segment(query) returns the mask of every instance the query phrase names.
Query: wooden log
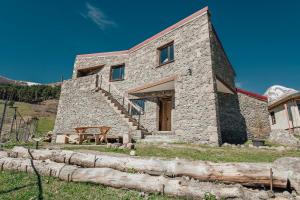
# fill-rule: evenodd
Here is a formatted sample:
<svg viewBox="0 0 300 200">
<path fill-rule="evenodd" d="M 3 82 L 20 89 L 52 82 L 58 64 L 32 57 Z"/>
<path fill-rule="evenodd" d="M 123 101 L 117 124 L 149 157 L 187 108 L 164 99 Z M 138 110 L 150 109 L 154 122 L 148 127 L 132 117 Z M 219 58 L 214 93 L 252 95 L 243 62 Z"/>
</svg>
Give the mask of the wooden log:
<svg viewBox="0 0 300 200">
<path fill-rule="evenodd" d="M 169 160 L 142 158 L 126 156 L 117 156 L 85 153 L 81 153 L 69 151 L 53 150 L 32 150 L 32 152 L 34 159 L 49 159 L 58 162 L 62 162 L 63 156 L 65 163 L 78 165 L 84 167 L 93 167 L 110 168 L 122 171 L 133 171 L 145 173 L 152 175 L 166 175 L 172 177 L 177 177 L 186 176 L 203 181 L 219 181 L 225 183 L 238 183 L 247 186 L 270 186 L 270 169 L 273 168 L 271 163 L 216 163 L 200 161 L 174 160 Z M 288 183 L 288 175 L 286 171 L 273 169 L 273 179 L 272 183 L 274 188 L 286 188 Z M 11 151 L 21 157 L 29 158 L 26 149 L 18 146 Z"/>
<path fill-rule="evenodd" d="M 3 157 L 7 157 L 8 155 L 8 153 L 4 151 L 0 151 L 0 158 Z"/>
<path fill-rule="evenodd" d="M 204 198 L 205 193 L 209 192 L 214 195 L 219 199 L 245 199 L 245 195 L 241 186 L 215 184 L 211 183 L 203 183 L 187 180 L 172 179 L 161 176 L 151 176 L 147 174 L 135 174 L 123 172 L 108 168 L 80 168 L 60 163 L 56 163 L 51 161 L 43 161 L 35 160 L 34 165 L 38 172 L 43 175 L 52 176 L 68 181 L 81 182 L 91 182 L 113 187 L 118 188 L 127 188 L 152 193 L 160 193 L 173 196 L 190 197 L 196 199 Z M 2 157 L 0 160 L 0 165 L 4 162 L 4 170 L 26 171 L 32 173 L 33 169 L 30 164 L 30 159 L 14 158 Z"/>
<path fill-rule="evenodd" d="M 229 186 L 221 185 L 210 183 L 203 183 L 166 178 L 162 176 L 153 176 L 146 174 L 137 174 L 121 172 L 110 168 L 82 168 L 75 171 L 75 172 L 72 176 L 72 180 L 76 182 L 85 182 L 87 179 L 89 182 L 98 183 L 116 188 L 122 188 L 135 189 L 143 191 L 149 193 L 159 193 L 174 196 L 186 197 L 190 197 L 200 199 L 204 199 L 205 193 L 209 192 L 215 195 L 219 199 L 239 198 L 244 199 L 244 195 L 242 187 L 236 186 Z"/>
</svg>

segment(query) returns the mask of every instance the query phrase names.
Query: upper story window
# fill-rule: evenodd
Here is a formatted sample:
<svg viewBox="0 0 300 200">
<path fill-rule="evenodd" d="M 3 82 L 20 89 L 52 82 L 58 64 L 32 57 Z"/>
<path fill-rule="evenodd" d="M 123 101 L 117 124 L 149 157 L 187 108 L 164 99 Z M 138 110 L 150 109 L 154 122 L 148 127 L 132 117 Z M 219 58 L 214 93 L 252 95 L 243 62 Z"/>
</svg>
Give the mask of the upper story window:
<svg viewBox="0 0 300 200">
<path fill-rule="evenodd" d="M 111 68 L 110 77 L 110 81 L 117 81 L 124 80 L 125 64 L 120 64 L 122 65 L 112 66 Z"/>
<path fill-rule="evenodd" d="M 270 113 L 271 117 L 272 125 L 276 124 L 276 121 L 275 112 L 272 112 Z"/>
<path fill-rule="evenodd" d="M 169 43 L 159 48 L 158 47 L 159 55 L 159 65 L 162 65 L 173 61 L 174 59 L 174 43 L 172 42 L 170 43 Z"/>
</svg>

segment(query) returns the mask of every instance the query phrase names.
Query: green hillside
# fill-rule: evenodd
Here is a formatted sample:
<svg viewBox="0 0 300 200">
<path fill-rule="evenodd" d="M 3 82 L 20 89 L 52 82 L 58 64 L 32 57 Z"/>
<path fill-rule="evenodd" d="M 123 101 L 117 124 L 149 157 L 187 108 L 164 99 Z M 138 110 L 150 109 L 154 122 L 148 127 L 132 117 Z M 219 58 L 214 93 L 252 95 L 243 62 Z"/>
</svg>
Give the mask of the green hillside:
<svg viewBox="0 0 300 200">
<path fill-rule="evenodd" d="M 38 104 L 33 104 L 21 102 L 15 102 L 14 104 L 17 108 L 17 109 L 24 119 L 27 119 L 32 117 L 36 117 L 39 119 L 37 129 L 38 135 L 43 135 L 52 130 L 54 126 L 55 119 L 57 110 L 58 100 L 48 100 L 42 102 Z M 13 115 L 14 112 L 12 108 L 8 107 L 6 113 L 6 123 L 4 127 L 9 127 L 9 119 L 12 119 Z M 4 102 L 2 99 L 0 102 L 0 111 L 1 117 L 3 110 L 4 106 Z"/>
</svg>

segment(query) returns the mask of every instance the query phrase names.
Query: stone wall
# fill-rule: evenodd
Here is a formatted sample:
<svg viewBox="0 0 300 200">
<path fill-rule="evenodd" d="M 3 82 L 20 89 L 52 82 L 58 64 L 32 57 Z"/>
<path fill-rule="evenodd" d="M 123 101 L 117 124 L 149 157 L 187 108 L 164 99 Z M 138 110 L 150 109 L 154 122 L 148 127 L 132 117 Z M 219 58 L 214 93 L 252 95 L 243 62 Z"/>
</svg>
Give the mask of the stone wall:
<svg viewBox="0 0 300 200">
<path fill-rule="evenodd" d="M 220 133 L 221 143 L 227 143 L 240 144 L 246 141 L 247 139 L 245 120 L 241 114 L 237 95 L 238 94 L 234 93 L 235 87 L 235 73 L 229 61 L 221 43 L 214 29 L 213 25 L 209 22 L 210 39 L 212 62 L 213 71 L 215 76 L 221 81 L 226 84 L 227 87 L 232 90 L 234 94 L 230 94 L 219 92 L 217 93 L 218 99 L 216 102 L 218 111 L 218 120 L 220 128 Z"/>
<path fill-rule="evenodd" d="M 238 144 L 242 144 L 243 143 L 247 140 L 246 123 L 244 118 L 241 113 L 238 96 L 237 94 L 227 94 L 219 92 L 218 92 L 219 114 L 219 118 L 221 130 L 222 143 Z"/>
<path fill-rule="evenodd" d="M 270 132 L 271 131 L 270 126 L 269 119 L 269 115 L 267 101 L 263 101 L 247 95 L 242 93 L 238 93 L 239 102 L 240 106 L 241 113 L 243 116 L 245 120 L 247 128 L 248 136 L 249 139 L 253 137 L 258 138 L 266 138 Z"/>
<path fill-rule="evenodd" d="M 74 133 L 74 128 L 80 126 L 85 126 L 106 125 L 112 127 L 112 129 L 109 133 L 110 136 L 122 136 L 123 132 L 128 133 L 129 131 L 128 126 L 104 99 L 99 92 L 92 92 L 93 89 L 95 89 L 95 76 L 91 76 L 87 77 L 83 77 L 76 79 L 63 82 L 61 93 L 55 125 L 54 129 L 54 133 L 58 134 L 67 133 Z"/>
</svg>

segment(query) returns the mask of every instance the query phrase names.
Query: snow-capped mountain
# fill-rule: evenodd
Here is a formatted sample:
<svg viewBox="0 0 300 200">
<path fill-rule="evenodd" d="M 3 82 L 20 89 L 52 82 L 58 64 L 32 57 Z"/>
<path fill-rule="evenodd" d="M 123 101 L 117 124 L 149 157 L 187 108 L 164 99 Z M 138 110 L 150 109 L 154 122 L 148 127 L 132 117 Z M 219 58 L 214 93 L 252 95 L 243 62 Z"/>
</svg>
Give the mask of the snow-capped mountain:
<svg viewBox="0 0 300 200">
<path fill-rule="evenodd" d="M 266 91 L 264 95 L 268 97 L 268 101 L 271 102 L 273 102 L 278 99 L 284 96 L 285 96 L 295 93 L 300 92 L 294 89 L 290 88 L 288 88 L 283 86 L 277 85 L 273 85 L 275 86 L 272 86 Z"/>
</svg>

